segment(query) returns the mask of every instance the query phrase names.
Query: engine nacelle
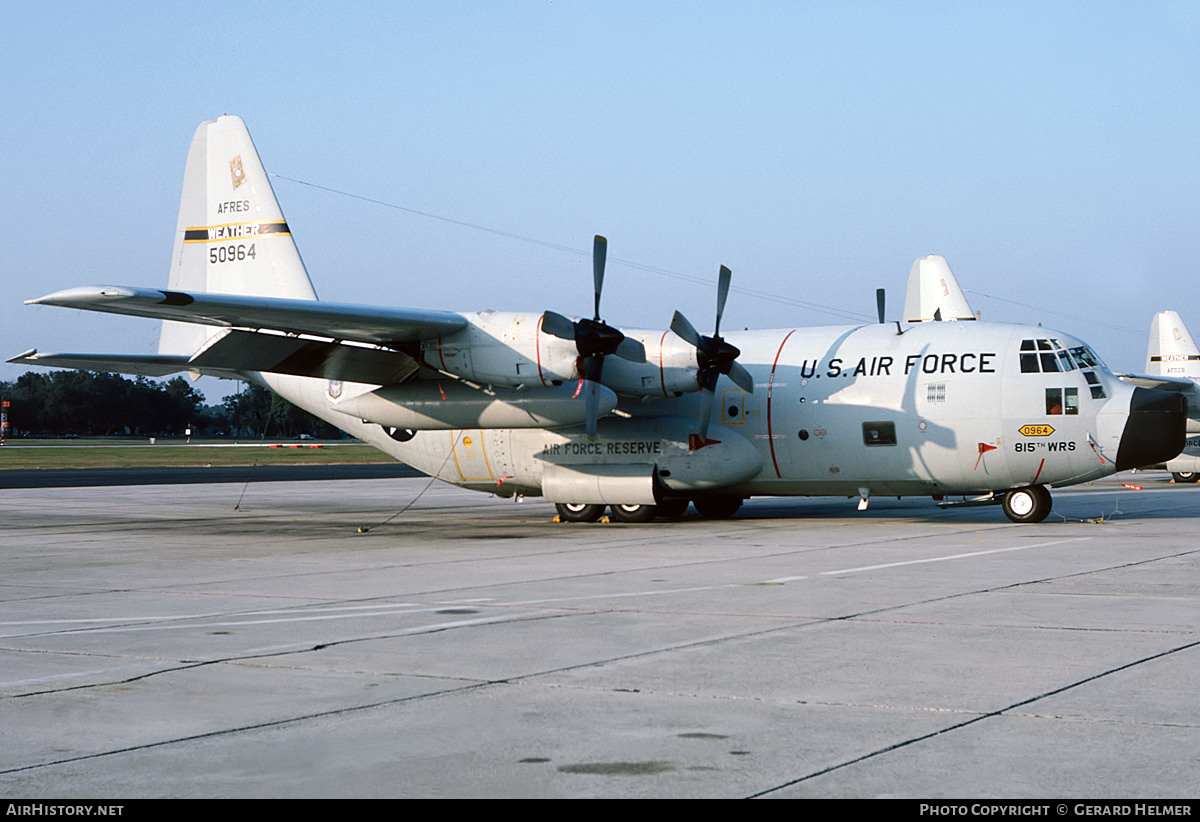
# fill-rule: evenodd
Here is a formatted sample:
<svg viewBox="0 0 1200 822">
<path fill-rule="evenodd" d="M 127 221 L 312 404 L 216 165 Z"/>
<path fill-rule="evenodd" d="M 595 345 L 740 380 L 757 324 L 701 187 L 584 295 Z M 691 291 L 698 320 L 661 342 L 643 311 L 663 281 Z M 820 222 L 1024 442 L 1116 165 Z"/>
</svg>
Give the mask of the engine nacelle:
<svg viewBox="0 0 1200 822">
<path fill-rule="evenodd" d="M 627 334 L 642 343 L 646 352 L 646 363 L 633 363 L 615 356 L 606 358 L 603 373 L 603 383 L 620 394 L 643 397 L 668 398 L 699 390 L 696 349 L 671 331 L 632 331 Z"/>
<path fill-rule="evenodd" d="M 470 380 L 491 385 L 548 387 L 579 379 L 576 369 L 577 352 L 573 341 L 563 340 L 540 332 L 541 315 L 532 315 L 486 311 L 476 314 L 465 315 L 470 324 L 464 329 L 452 335 L 423 343 L 422 350 L 424 361 L 434 367 Z"/>
<path fill-rule="evenodd" d="M 537 386 L 548 388 L 581 379 L 578 363 L 579 356 L 574 341 L 562 339 L 540 331 L 542 316 L 488 311 L 465 316 L 470 323 L 463 331 L 422 343 L 422 355 L 425 362 L 438 369 L 479 383 L 494 386 Z M 671 397 L 698 390 L 696 350 L 670 331 L 630 331 L 626 335 L 642 342 L 646 351 L 645 363 L 633 363 L 613 355 L 605 358 L 602 383 L 619 394 L 642 397 Z"/>
</svg>

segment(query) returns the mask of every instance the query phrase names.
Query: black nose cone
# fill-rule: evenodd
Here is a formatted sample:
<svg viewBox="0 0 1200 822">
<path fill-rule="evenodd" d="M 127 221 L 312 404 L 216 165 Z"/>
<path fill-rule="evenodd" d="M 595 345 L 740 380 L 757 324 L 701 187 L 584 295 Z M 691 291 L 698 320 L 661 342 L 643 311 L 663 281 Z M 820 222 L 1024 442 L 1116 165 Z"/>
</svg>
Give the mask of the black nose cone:
<svg viewBox="0 0 1200 822">
<path fill-rule="evenodd" d="M 1131 400 L 1129 415 L 1121 437 L 1116 464 L 1117 470 L 1125 470 L 1164 462 L 1181 453 L 1185 443 L 1186 413 L 1186 402 L 1182 394 L 1137 387 Z"/>
</svg>

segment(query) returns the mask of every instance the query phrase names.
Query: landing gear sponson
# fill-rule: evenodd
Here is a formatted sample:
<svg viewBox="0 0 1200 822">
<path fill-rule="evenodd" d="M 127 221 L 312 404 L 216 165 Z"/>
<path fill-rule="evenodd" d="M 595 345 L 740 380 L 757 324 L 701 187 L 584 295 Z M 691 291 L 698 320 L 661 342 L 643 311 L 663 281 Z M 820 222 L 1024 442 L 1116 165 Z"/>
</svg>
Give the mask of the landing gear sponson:
<svg viewBox="0 0 1200 822">
<path fill-rule="evenodd" d="M 608 506 L 611 520 L 616 522 L 637 523 L 648 522 L 656 518 L 673 519 L 681 517 L 686 511 L 689 503 L 688 499 L 667 499 L 656 505 L 638 504 L 616 504 Z M 743 499 L 735 496 L 703 497 L 692 502 L 699 514 L 708 519 L 727 519 L 733 516 L 741 506 Z M 555 503 L 558 518 L 564 522 L 596 522 L 602 517 L 606 506 L 602 504 Z"/>
</svg>

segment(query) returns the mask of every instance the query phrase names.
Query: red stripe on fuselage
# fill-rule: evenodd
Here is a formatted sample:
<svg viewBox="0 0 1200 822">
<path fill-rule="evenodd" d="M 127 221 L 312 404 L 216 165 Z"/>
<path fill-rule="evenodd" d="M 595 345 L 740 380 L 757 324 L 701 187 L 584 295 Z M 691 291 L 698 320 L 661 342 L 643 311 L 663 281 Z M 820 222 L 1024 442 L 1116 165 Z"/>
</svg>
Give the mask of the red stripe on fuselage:
<svg viewBox="0 0 1200 822">
<path fill-rule="evenodd" d="M 778 479 L 782 477 L 777 461 L 775 450 L 772 423 L 772 395 L 777 365 L 783 349 L 788 339 L 795 333 L 795 328 L 784 337 L 780 345 L 773 363 L 768 385 L 767 396 L 767 417 L 768 441 L 774 469 Z"/>
</svg>

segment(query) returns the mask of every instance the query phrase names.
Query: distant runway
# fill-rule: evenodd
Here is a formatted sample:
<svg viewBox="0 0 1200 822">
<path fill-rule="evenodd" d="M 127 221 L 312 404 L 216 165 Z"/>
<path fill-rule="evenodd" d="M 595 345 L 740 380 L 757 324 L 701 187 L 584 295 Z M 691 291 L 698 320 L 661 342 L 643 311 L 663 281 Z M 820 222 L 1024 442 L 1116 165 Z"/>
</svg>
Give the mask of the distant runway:
<svg viewBox="0 0 1200 822">
<path fill-rule="evenodd" d="M 846 499 L 754 500 L 732 521 L 578 525 L 552 524 L 553 506 L 534 500 L 518 504 L 415 479 L 10 489 L 0 495 L 0 789 L 7 798 L 261 797 L 640 797 L 1191 798 L 1197 792 L 1200 688 L 1200 490 L 1155 471 L 1055 492 L 1054 514 L 1042 525 L 1013 525 L 997 507 L 940 511 L 929 501 L 873 498 L 866 513 Z"/>
</svg>

